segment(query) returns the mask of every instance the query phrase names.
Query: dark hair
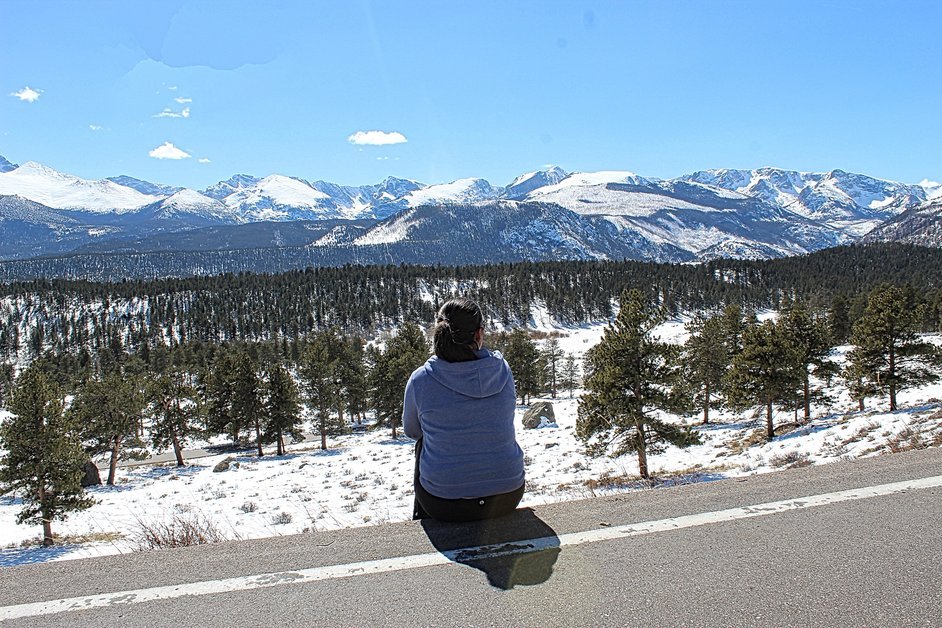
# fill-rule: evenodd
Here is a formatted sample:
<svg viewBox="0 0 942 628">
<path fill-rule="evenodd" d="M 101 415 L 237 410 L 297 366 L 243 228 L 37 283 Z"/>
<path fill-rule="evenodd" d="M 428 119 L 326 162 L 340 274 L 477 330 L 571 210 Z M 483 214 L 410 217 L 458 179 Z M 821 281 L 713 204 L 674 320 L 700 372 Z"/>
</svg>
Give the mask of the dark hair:
<svg viewBox="0 0 942 628">
<path fill-rule="evenodd" d="M 447 301 L 440 309 L 437 315 L 433 338 L 434 350 L 437 357 L 449 362 L 471 361 L 477 358 L 475 351 L 477 347 L 474 337 L 478 329 L 483 328 L 483 317 L 480 307 L 471 300 L 464 298 L 458 298 Z"/>
</svg>

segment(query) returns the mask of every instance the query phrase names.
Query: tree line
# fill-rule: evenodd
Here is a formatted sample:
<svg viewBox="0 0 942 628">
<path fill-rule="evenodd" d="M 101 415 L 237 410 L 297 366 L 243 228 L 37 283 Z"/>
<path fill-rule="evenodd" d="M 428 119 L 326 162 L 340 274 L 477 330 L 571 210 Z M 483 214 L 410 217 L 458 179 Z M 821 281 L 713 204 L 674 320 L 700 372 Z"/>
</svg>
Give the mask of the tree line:
<svg viewBox="0 0 942 628">
<path fill-rule="evenodd" d="M 793 411 L 796 423 L 810 422 L 812 402 L 828 402 L 831 380 L 841 378 L 861 411 L 868 397 L 885 396 L 890 411 L 896 411 L 898 391 L 938 380 L 942 369 L 942 350 L 919 335 L 927 306 L 912 287 L 884 284 L 869 292 L 863 313 L 850 325 L 846 303 L 838 301 L 827 311 L 815 310 L 803 301 L 784 303 L 778 316 L 760 322 L 755 314 L 732 304 L 713 314 L 696 316 L 688 325 L 689 337 L 682 346 L 657 339 L 652 332 L 669 316 L 663 307 L 648 300 L 637 289 L 623 293 L 619 314 L 606 329 L 601 342 L 586 353 L 584 391 L 579 401 L 577 433 L 591 456 L 636 454 L 641 477 L 649 479 L 647 456 L 669 444 L 684 448 L 701 441 L 695 430 L 664 419 L 662 414 L 685 415 L 700 412 L 703 425 L 710 422 L 710 410 L 724 407 L 740 413 L 756 408 L 764 415 L 766 439 L 775 438 L 774 408 Z M 849 341 L 852 346 L 842 367 L 831 359 L 834 347 Z"/>
<path fill-rule="evenodd" d="M 334 327 L 368 337 L 410 321 L 430 321 L 441 304 L 458 293 L 480 303 L 491 327 L 527 326 L 535 308 L 541 308 L 560 322 L 578 324 L 611 319 L 618 294 L 635 288 L 673 315 L 731 305 L 755 309 L 779 309 L 782 303 L 801 300 L 816 308 L 829 308 L 837 298 L 844 301 L 850 323 L 858 318 L 866 306 L 866 294 L 880 283 L 911 284 L 926 304 L 921 325 L 924 332 L 939 329 L 942 318 L 942 250 L 895 244 L 832 248 L 802 257 L 760 261 L 720 260 L 697 265 L 598 261 L 571 261 L 501 264 L 478 267 L 389 265 L 314 268 L 271 275 L 246 273 L 176 279 L 106 283 L 50 279 L 0 284 L 0 380 L 9 379 L 12 364 L 36 359 L 48 351 L 76 354 L 83 361 L 126 348 L 135 352 L 165 345 L 253 341 L 296 342 L 314 332 Z"/>
</svg>

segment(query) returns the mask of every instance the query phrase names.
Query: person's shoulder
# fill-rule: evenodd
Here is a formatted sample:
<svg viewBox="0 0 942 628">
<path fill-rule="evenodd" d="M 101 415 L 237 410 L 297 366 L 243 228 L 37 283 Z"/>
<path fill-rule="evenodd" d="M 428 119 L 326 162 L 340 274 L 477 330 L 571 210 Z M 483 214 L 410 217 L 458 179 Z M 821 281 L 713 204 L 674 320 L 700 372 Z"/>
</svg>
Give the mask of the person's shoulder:
<svg viewBox="0 0 942 628">
<path fill-rule="evenodd" d="M 418 380 L 429 376 L 428 370 L 434 360 L 438 359 L 434 355 L 425 362 L 414 370 L 411 374 L 409 379 L 412 381 Z"/>
<path fill-rule="evenodd" d="M 487 352 L 486 358 L 493 359 L 506 365 L 508 364 L 501 352 L 497 350 L 491 351 L 485 349 Z"/>
</svg>

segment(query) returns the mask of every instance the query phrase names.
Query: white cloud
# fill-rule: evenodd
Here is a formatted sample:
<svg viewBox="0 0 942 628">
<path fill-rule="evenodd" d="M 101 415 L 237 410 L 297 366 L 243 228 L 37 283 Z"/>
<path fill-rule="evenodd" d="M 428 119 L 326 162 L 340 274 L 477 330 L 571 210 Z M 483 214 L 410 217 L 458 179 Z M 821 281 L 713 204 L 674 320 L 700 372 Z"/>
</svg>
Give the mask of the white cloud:
<svg viewBox="0 0 942 628">
<path fill-rule="evenodd" d="M 198 161 L 198 163 L 205 164 L 211 163 L 211 160 L 207 158 L 200 158 Z"/>
<path fill-rule="evenodd" d="M 192 103 L 192 99 L 191 98 L 183 97 L 178 97 L 173 99 L 180 104 L 185 104 Z"/>
<path fill-rule="evenodd" d="M 88 126 L 91 131 L 95 131 L 95 132 L 103 130 L 103 127 L 99 125 L 93 124 L 89 124 Z"/>
<path fill-rule="evenodd" d="M 11 93 L 10 95 L 16 97 L 22 101 L 31 103 L 37 101 L 40 97 L 42 90 L 35 90 L 27 86 L 20 90 L 21 91 Z"/>
<path fill-rule="evenodd" d="M 176 91 L 178 88 L 179 87 L 175 85 L 172 85 L 167 87 L 167 89 L 171 91 Z"/>
<path fill-rule="evenodd" d="M 350 143 L 357 145 L 373 145 L 378 146 L 405 143 L 408 141 L 404 135 L 398 132 L 388 132 L 374 130 L 370 131 L 358 131 L 347 138 Z"/>
<path fill-rule="evenodd" d="M 174 111 L 169 108 L 165 108 L 162 112 L 154 115 L 153 117 L 158 118 L 188 118 L 190 115 L 190 107 L 185 107 L 179 112 Z"/>
<path fill-rule="evenodd" d="M 149 156 L 158 159 L 169 159 L 178 160 L 191 157 L 191 155 L 173 145 L 172 143 L 168 141 L 149 152 Z"/>
</svg>

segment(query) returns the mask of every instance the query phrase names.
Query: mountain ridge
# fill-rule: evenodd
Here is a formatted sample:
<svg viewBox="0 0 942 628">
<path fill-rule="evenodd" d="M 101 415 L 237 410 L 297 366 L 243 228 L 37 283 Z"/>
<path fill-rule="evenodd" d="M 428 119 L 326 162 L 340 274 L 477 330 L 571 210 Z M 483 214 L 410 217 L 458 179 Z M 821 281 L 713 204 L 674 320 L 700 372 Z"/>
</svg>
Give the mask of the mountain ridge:
<svg viewBox="0 0 942 628">
<path fill-rule="evenodd" d="M 927 179 L 924 186 L 904 184 L 835 169 L 824 173 L 805 173 L 774 168 L 703 170 L 669 180 L 643 177 L 628 171 L 568 172 L 555 166 L 521 175 L 502 188 L 478 177 L 431 185 L 390 176 L 377 185 L 350 186 L 277 174 L 261 177 L 240 173 L 200 191 L 149 182 L 124 175 L 96 181 L 83 180 L 30 161 L 18 168 L 0 156 L 0 167 L 12 166 L 0 175 L 0 197 L 8 208 L 15 205 L 13 198 L 28 199 L 38 205 L 20 205 L 16 220 L 0 218 L 0 235 L 21 245 L 0 248 L 0 258 L 10 259 L 82 251 L 133 253 L 135 246 L 172 250 L 172 232 L 192 250 L 198 250 L 197 234 L 183 235 L 189 230 L 224 226 L 234 242 L 246 243 L 238 231 L 258 222 L 305 223 L 332 221 L 326 229 L 292 229 L 291 243 L 331 250 L 395 245 L 430 251 L 449 246 L 461 248 L 466 262 L 473 262 L 473 255 L 465 250 L 459 234 L 472 232 L 484 247 L 488 242 L 508 260 L 560 255 L 576 259 L 648 259 L 656 261 L 695 261 L 723 257 L 756 258 L 788 256 L 853 242 L 874 229 L 923 204 L 937 191 Z M 479 253 L 481 262 L 497 261 L 489 251 Z M 217 250 L 218 242 L 205 240 L 205 250 Z M 55 229 L 48 226 L 58 214 L 62 219 Z M 56 234 L 69 231 L 66 241 Z M 351 256 L 338 253 L 338 261 Z"/>
</svg>

